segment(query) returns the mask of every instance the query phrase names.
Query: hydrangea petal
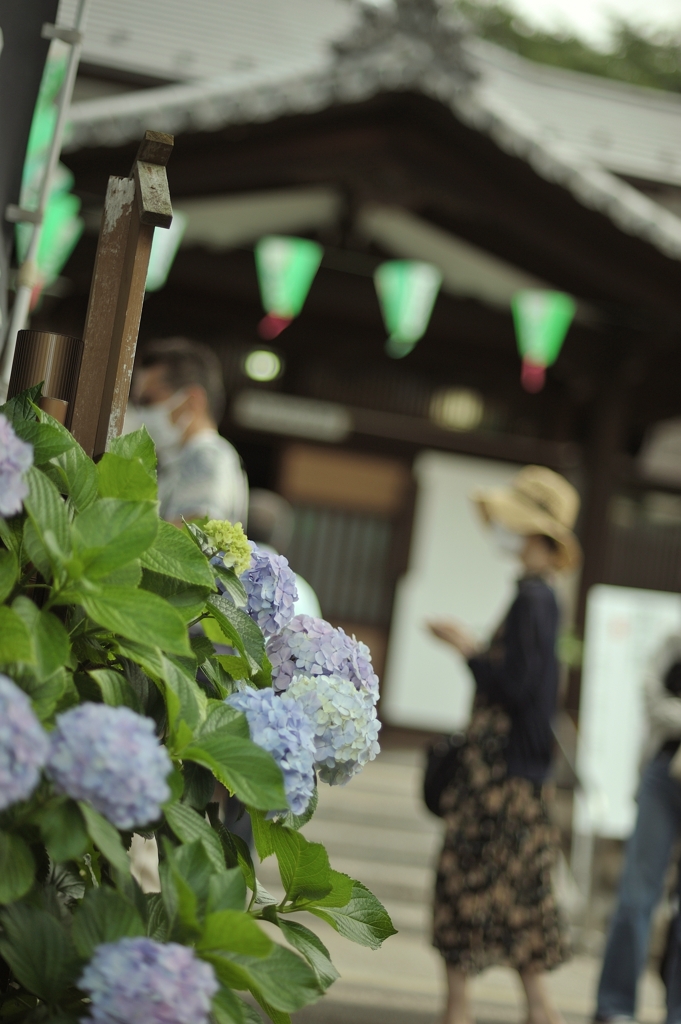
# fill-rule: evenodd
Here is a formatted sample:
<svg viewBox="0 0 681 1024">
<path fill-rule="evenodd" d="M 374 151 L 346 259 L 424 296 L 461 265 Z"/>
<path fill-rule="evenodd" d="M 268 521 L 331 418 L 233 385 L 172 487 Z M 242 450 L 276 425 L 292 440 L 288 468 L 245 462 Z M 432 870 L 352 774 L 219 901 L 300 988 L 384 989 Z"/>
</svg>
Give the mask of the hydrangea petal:
<svg viewBox="0 0 681 1024">
<path fill-rule="evenodd" d="M 29 797 L 39 782 L 41 770 L 46 762 L 49 746 L 48 738 L 33 711 L 29 698 L 9 677 L 0 673 L 0 811 Z"/>
</svg>

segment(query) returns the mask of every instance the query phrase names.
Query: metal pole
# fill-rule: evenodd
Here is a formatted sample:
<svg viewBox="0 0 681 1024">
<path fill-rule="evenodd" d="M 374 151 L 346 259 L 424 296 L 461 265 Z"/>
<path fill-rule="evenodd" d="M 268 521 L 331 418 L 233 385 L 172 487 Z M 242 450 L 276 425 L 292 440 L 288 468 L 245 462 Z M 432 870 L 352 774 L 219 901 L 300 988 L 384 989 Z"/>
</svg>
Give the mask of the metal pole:
<svg viewBox="0 0 681 1024">
<path fill-rule="evenodd" d="M 33 289 L 37 281 L 36 258 L 42 232 L 43 219 L 57 162 L 60 156 L 65 125 L 71 102 L 82 46 L 82 34 L 89 0 L 79 0 L 75 23 L 73 29 L 66 29 L 46 23 L 43 27 L 43 38 L 59 39 L 71 46 L 67 70 L 59 99 L 57 119 L 39 196 L 38 209 L 29 216 L 22 210 L 11 210 L 9 219 L 16 221 L 26 220 L 32 223 L 33 227 L 26 258 L 18 272 L 16 293 L 0 371 L 0 400 L 4 401 L 7 393 L 18 332 L 26 326 Z"/>
</svg>

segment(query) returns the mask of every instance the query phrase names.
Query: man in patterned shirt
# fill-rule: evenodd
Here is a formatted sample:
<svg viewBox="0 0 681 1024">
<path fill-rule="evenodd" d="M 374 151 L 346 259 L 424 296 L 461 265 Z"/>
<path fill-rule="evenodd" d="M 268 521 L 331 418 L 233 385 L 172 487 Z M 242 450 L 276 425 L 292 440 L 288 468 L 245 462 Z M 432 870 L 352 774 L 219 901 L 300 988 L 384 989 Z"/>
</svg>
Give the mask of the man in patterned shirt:
<svg viewBox="0 0 681 1024">
<path fill-rule="evenodd" d="M 152 342 L 141 349 L 137 357 L 125 427 L 126 433 L 144 424 L 155 443 L 157 452 L 160 516 L 180 526 L 182 520 L 205 516 L 245 523 L 248 509 L 248 484 L 238 453 L 216 430 L 226 406 L 221 364 L 217 355 L 206 345 L 183 338 L 170 338 Z"/>
</svg>

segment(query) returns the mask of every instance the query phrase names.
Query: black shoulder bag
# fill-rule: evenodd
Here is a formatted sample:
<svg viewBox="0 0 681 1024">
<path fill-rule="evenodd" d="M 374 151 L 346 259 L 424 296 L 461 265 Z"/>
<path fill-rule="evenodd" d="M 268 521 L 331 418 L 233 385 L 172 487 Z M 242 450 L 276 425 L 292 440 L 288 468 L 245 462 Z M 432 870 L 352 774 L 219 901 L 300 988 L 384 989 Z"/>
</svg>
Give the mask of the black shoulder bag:
<svg viewBox="0 0 681 1024">
<path fill-rule="evenodd" d="M 444 737 L 430 745 L 427 752 L 426 766 L 423 784 L 423 796 L 426 806 L 430 812 L 439 817 L 443 816 L 440 806 L 442 795 L 454 778 L 461 760 L 461 753 L 466 737 L 464 733 L 456 733 Z"/>
</svg>

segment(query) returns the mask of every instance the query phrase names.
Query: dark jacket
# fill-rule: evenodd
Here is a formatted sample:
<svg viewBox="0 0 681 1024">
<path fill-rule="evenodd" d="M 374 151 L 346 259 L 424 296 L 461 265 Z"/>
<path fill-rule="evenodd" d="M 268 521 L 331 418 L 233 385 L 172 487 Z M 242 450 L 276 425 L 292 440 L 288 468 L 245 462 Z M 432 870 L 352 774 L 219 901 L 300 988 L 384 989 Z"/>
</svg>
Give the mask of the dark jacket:
<svg viewBox="0 0 681 1024">
<path fill-rule="evenodd" d="M 558 607 L 553 589 L 540 577 L 527 577 L 519 581 L 517 595 L 502 626 L 486 652 L 469 660 L 478 692 L 490 702 L 501 705 L 509 715 L 512 723 L 508 740 L 506 761 L 509 775 L 524 777 L 540 785 L 545 780 L 550 764 L 553 746 L 552 721 L 555 713 L 559 675 L 556 647 L 559 617 Z"/>
</svg>

